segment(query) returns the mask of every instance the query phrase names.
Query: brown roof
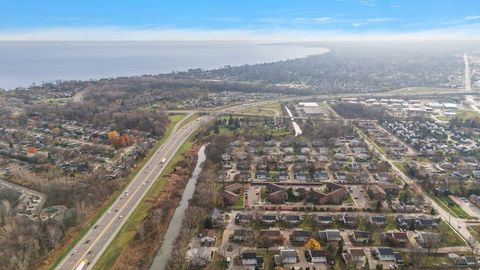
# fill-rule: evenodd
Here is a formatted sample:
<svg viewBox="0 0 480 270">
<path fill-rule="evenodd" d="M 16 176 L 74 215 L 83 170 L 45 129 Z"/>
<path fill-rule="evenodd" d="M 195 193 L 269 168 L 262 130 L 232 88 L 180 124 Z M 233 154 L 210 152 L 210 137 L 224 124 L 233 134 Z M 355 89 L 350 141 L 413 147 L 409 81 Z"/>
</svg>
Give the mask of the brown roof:
<svg viewBox="0 0 480 270">
<path fill-rule="evenodd" d="M 262 236 L 271 237 L 279 237 L 281 236 L 281 232 L 278 230 L 262 230 L 261 233 Z"/>
<path fill-rule="evenodd" d="M 280 190 L 284 190 L 285 189 L 281 186 L 276 184 L 271 183 L 267 183 L 267 190 L 272 191 L 270 192 L 275 192 Z"/>
<path fill-rule="evenodd" d="M 222 198 L 224 198 L 224 199 L 229 201 L 230 202 L 236 201 L 239 197 L 239 195 L 234 193 L 227 190 L 223 190 L 221 193 Z"/>
<path fill-rule="evenodd" d="M 333 190 L 344 189 L 346 188 L 342 185 L 341 185 L 334 183 L 329 182 L 328 184 L 327 182 L 327 187 L 329 190 Z"/>
<path fill-rule="evenodd" d="M 408 240 L 408 238 L 407 233 L 403 232 L 388 232 L 384 234 L 387 236 L 385 237 L 393 238 L 391 239 L 404 240 Z"/>
<path fill-rule="evenodd" d="M 382 183 L 378 183 L 378 186 L 385 190 L 388 189 L 396 189 L 396 190 L 400 189 L 400 186 L 394 183 L 384 182 L 380 182 Z"/>
<path fill-rule="evenodd" d="M 215 231 L 211 229 L 204 229 L 202 233 L 202 237 L 206 237 L 207 236 L 213 238 L 215 237 Z"/>
<path fill-rule="evenodd" d="M 238 183 L 235 183 L 228 185 L 223 188 L 226 190 L 232 192 L 236 191 L 243 188 L 243 185 L 242 185 Z"/>
<path fill-rule="evenodd" d="M 366 256 L 365 255 L 364 249 L 358 248 L 353 248 L 349 250 L 349 253 L 354 257 Z"/>
<path fill-rule="evenodd" d="M 386 193 L 384 189 L 377 185 L 371 185 L 369 188 L 370 191 L 375 194 L 379 194 L 378 193 L 386 195 Z"/>
<path fill-rule="evenodd" d="M 334 190 L 327 194 L 326 195 L 331 197 L 344 196 L 348 194 L 347 190 L 345 189 L 347 188 L 342 187 L 342 188 Z"/>
</svg>

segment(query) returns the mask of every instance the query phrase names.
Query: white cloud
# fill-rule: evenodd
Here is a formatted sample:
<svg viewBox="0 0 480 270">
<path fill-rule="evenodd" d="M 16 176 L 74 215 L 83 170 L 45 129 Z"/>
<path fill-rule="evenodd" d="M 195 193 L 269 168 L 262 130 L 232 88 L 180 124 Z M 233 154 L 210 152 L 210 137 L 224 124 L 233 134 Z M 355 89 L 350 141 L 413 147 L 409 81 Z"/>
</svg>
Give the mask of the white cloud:
<svg viewBox="0 0 480 270">
<path fill-rule="evenodd" d="M 31 40 L 79 40 L 98 41 L 105 40 L 109 41 L 118 40 L 132 41 L 153 40 L 191 40 L 195 41 L 206 40 L 245 41 L 308 41 L 341 40 L 433 40 L 456 39 L 480 39 L 480 23 L 466 25 L 456 26 L 421 31 L 403 32 L 395 32 L 383 30 L 357 31 L 353 32 L 342 30 L 317 30 L 282 28 L 272 28 L 216 30 L 198 29 L 186 29 L 151 27 L 130 28 L 122 27 L 71 27 L 51 28 L 0 32 L 0 41 Z M 370 20 L 370 24 L 379 19 Z"/>
<path fill-rule="evenodd" d="M 350 24 L 354 27 L 359 27 L 372 24 L 387 22 L 396 20 L 393 18 L 369 18 L 365 19 L 354 21 Z"/>
<path fill-rule="evenodd" d="M 464 16 L 464 21 L 465 21 L 480 20 L 480 16 L 466 16 L 465 18 Z"/>
</svg>

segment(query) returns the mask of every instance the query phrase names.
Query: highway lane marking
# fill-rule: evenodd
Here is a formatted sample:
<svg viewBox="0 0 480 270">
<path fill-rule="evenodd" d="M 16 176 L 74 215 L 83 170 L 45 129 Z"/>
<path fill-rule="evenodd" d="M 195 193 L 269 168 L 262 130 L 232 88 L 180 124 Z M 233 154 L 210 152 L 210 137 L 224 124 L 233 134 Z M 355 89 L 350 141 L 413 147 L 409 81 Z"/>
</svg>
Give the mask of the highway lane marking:
<svg viewBox="0 0 480 270">
<path fill-rule="evenodd" d="M 99 241 L 108 230 L 111 226 L 112 222 L 115 221 L 120 214 L 125 208 L 141 188 L 143 186 L 141 184 L 133 191 L 131 196 L 124 201 L 125 203 L 118 208 L 118 212 L 114 212 L 113 217 L 104 227 L 100 232 L 95 238 L 95 240 L 91 241 L 89 246 L 84 249 L 86 250 L 82 253 L 77 253 L 76 257 L 80 256 L 79 260 L 75 264 L 75 261 L 71 262 L 75 265 L 78 265 L 81 260 L 85 258 L 87 253 L 91 250 L 97 241 Z M 170 145 L 166 148 L 160 149 L 155 153 L 163 157 L 167 155 L 171 150 L 174 144 L 172 141 L 174 137 L 173 137 L 178 131 L 178 126 L 173 128 L 173 132 L 167 140 L 162 147 L 166 145 Z M 146 167 L 150 166 L 150 163 L 157 163 L 152 165 L 154 165 L 150 171 L 141 182 L 145 181 L 150 178 L 150 177 L 155 170 L 155 166 L 159 166 L 158 165 L 158 162 L 153 161 L 151 162 L 147 162 Z M 125 189 L 129 190 L 140 179 L 142 172 L 146 169 L 142 169 L 135 177 L 131 184 Z M 88 234 L 77 244 L 83 245 L 85 238 L 89 239 Z M 117 199 L 112 205 L 109 210 L 113 209 L 116 203 L 117 203 L 121 200 Z M 154 179 L 146 190 L 150 189 L 156 179 Z M 165 167 L 164 165 L 159 172 L 159 175 Z M 183 136 L 185 129 L 179 133 Z M 165 152 L 163 155 L 159 153 L 163 150 Z M 68 259 L 63 265 L 68 265 Z M 102 217 L 101 219 L 105 219 L 108 214 Z M 183 123 L 182 121 L 177 124 Z M 123 196 L 124 194 L 120 195 Z"/>
<path fill-rule="evenodd" d="M 85 252 L 92 248 L 96 242 L 100 240 L 104 235 L 107 232 L 111 229 L 112 222 L 117 219 L 117 217 L 126 207 L 128 208 L 129 204 L 133 198 L 137 195 L 139 190 L 143 190 L 142 189 L 140 184 L 132 193 L 132 194 L 125 202 L 121 207 L 117 214 L 114 214 L 114 217 L 105 227 L 91 244 L 82 254 L 80 260 L 85 257 Z M 181 143 L 175 146 L 175 141 L 171 142 L 172 138 L 166 141 L 165 145 L 169 145 L 165 152 L 161 157 L 167 156 L 171 152 L 172 148 L 180 148 L 181 146 L 187 138 Z M 185 135 L 185 133 L 192 132 L 198 127 L 198 125 L 194 125 L 195 128 L 189 128 L 183 127 L 180 129 L 180 133 L 177 138 Z M 165 162 L 160 170 L 157 174 L 160 175 L 163 171 L 168 163 L 173 159 L 173 155 L 178 151 L 172 152 L 172 157 L 170 157 L 168 162 Z M 142 182 L 150 178 L 153 172 L 154 173 L 156 168 L 152 168 L 149 174 L 144 178 Z M 122 227 L 128 218 L 131 213 L 124 218 L 117 228 Z M 147 189 L 144 189 L 144 192 L 148 192 L 151 187 L 156 179 L 153 179 Z M 140 193 L 140 197 L 137 199 L 139 200 L 143 198 L 142 193 Z M 174 134 L 171 135 L 176 135 L 179 129 L 176 129 Z M 94 257 L 94 261 L 96 261 L 96 257 L 101 253 Z M 156 153 L 160 153 L 160 151 L 165 149 L 161 149 Z M 153 165 L 158 166 L 158 163 Z"/>
</svg>

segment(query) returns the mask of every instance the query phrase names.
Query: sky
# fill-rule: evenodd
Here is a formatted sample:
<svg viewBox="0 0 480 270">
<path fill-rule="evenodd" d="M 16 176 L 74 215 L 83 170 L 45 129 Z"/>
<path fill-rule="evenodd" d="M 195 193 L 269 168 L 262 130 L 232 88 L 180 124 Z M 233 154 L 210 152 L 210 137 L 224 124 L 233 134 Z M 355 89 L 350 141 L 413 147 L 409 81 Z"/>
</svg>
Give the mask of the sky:
<svg viewBox="0 0 480 270">
<path fill-rule="evenodd" d="M 161 1 L 143 0 L 130 1 L 124 0 L 22 0 L 8 1 L 4 0 L 1 6 L 0 21 L 0 40 L 242 40 L 289 41 L 328 40 L 439 39 L 480 39 L 480 0 L 222 0 Z"/>
</svg>

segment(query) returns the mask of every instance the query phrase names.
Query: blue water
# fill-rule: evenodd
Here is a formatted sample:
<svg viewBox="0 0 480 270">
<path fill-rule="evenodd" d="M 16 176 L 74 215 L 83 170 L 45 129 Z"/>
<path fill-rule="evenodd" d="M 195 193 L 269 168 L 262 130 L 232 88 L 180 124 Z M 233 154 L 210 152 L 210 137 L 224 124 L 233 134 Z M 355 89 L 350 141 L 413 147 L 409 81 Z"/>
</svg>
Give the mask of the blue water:
<svg viewBox="0 0 480 270">
<path fill-rule="evenodd" d="M 317 47 L 305 47 L 298 45 L 286 45 L 282 44 L 268 45 L 262 45 L 250 42 L 167 42 L 163 41 L 139 42 L 75 42 L 69 41 L 67 42 L 0 42 L 0 88 L 11 89 L 20 86 L 28 86 L 33 83 L 52 82 L 56 80 L 70 80 L 74 79 L 83 80 L 150 74 L 168 73 L 172 71 L 181 71 L 193 68 L 212 69 L 230 65 L 255 64 L 304 57 L 325 52 L 325 49 Z"/>
</svg>

